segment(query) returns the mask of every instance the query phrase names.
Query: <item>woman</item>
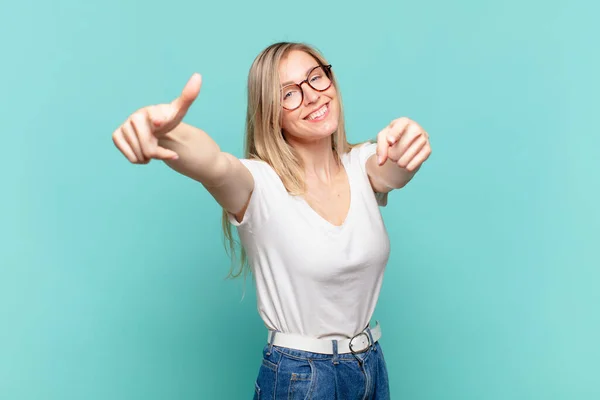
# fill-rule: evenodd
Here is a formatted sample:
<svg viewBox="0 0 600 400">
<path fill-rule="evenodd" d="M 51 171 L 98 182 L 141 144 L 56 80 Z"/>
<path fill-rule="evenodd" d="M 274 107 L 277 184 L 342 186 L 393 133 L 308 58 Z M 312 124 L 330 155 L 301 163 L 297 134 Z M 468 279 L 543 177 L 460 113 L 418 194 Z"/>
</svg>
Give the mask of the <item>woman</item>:
<svg viewBox="0 0 600 400">
<path fill-rule="evenodd" d="M 259 313 L 269 331 L 255 387 L 255 398 L 266 399 L 388 399 L 389 395 L 387 370 L 378 339 L 381 334 L 379 323 L 371 328 L 370 320 L 377 301 L 390 249 L 388 238 L 378 206 L 386 206 L 388 193 L 407 184 L 431 153 L 428 135 L 417 123 L 403 117 L 394 121 L 377 134 L 377 142 L 351 145 L 347 142 L 340 94 L 333 70 L 321 54 L 307 45 L 296 43 L 276 43 L 265 49 L 253 62 L 248 79 L 248 108 L 246 126 L 246 155 L 243 160 L 220 151 L 218 145 L 203 131 L 181 122 L 200 90 L 201 76 L 194 74 L 180 96 L 171 103 L 146 107 L 135 112 L 113 134 L 114 145 L 133 163 L 147 163 L 152 159 L 162 160 L 175 170 L 202 183 L 224 210 L 226 236 L 231 240 L 230 225 L 236 226 L 243 249 L 243 260 L 247 260 L 255 279 Z"/>
</svg>

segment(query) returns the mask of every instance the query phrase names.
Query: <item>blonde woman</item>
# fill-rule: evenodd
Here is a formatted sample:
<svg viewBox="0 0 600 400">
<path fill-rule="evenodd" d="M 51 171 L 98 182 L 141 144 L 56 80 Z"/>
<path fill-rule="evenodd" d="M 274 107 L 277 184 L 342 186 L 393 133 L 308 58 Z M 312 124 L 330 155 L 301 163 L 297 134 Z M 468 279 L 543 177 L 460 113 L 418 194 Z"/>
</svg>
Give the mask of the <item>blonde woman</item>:
<svg viewBox="0 0 600 400">
<path fill-rule="evenodd" d="M 255 399 L 386 399 L 390 398 L 387 371 L 380 344 L 381 328 L 370 323 L 379 294 L 391 245 L 378 207 L 387 205 L 388 193 L 407 184 L 431 153 L 428 135 L 418 124 L 406 118 L 395 119 L 378 133 L 376 141 L 350 146 L 346 137 L 341 99 L 333 68 L 316 49 L 301 43 L 276 43 L 263 50 L 252 63 L 248 78 L 248 99 L 245 158 L 239 159 L 222 151 L 206 132 L 181 122 L 200 90 L 201 76 L 194 74 L 177 99 L 170 103 L 145 107 L 132 114 L 113 134 L 113 142 L 131 163 L 145 164 L 152 159 L 162 160 L 175 170 L 201 183 L 223 208 L 225 235 L 232 242 L 231 226 L 236 227 L 242 246 L 242 262 L 239 270 L 231 272 L 233 277 L 249 269 L 254 276 L 259 314 L 269 330 L 255 386 Z"/>
</svg>

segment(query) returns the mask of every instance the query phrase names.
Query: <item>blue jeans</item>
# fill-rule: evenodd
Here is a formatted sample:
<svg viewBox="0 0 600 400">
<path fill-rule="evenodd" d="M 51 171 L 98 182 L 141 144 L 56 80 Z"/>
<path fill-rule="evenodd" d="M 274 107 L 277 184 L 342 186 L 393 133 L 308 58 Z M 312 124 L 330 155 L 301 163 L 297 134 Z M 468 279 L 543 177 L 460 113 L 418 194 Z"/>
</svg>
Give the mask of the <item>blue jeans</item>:
<svg viewBox="0 0 600 400">
<path fill-rule="evenodd" d="M 255 385 L 254 400 L 293 400 L 297 399 L 330 400 L 386 400 L 390 399 L 387 369 L 380 344 L 377 342 L 363 353 L 334 355 L 321 354 L 268 345 L 263 350 L 263 358 Z"/>
</svg>

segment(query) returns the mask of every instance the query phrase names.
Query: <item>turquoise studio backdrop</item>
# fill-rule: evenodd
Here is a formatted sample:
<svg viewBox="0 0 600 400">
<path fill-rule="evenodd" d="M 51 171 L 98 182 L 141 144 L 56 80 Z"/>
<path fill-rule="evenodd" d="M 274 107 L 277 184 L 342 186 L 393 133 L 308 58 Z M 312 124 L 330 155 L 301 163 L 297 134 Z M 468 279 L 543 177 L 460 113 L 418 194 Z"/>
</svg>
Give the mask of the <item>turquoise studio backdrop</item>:
<svg viewBox="0 0 600 400">
<path fill-rule="evenodd" d="M 112 131 L 141 106 L 173 100 L 194 71 L 203 74 L 204 88 L 184 121 L 207 130 L 225 151 L 242 156 L 247 71 L 257 53 L 275 40 L 303 41 L 317 46 L 334 66 L 344 97 L 350 141 L 368 140 L 393 119 L 405 115 L 421 123 L 430 133 L 434 153 L 412 183 L 391 195 L 389 206 L 382 209 L 392 243 L 392 253 L 374 320 L 381 321 L 393 399 L 476 400 L 588 400 L 600 398 L 600 268 L 599 99 L 598 2 L 587 1 L 469 1 L 309 2 L 89 1 L 2 2 L 0 111 L 2 115 L 2 192 L 0 208 L 0 400 L 246 399 L 252 395 L 266 333 L 257 313 L 253 281 L 225 280 L 230 265 L 222 243 L 219 207 L 200 185 L 155 161 L 146 166 L 131 166 L 112 144 Z"/>
</svg>

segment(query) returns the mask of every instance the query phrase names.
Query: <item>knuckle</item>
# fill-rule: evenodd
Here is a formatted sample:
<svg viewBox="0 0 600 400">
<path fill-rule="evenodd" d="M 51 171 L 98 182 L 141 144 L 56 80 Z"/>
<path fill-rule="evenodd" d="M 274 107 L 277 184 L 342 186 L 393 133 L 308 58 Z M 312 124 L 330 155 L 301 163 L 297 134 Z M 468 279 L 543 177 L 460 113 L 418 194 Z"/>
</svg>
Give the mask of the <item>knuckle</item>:
<svg viewBox="0 0 600 400">
<path fill-rule="evenodd" d="M 143 112 L 141 111 L 137 111 L 137 112 L 133 114 L 131 118 L 131 122 L 137 127 L 141 126 L 142 125 L 145 118 Z"/>
<path fill-rule="evenodd" d="M 400 126 L 404 125 L 408 125 L 411 121 L 409 118 L 405 117 L 402 117 L 395 119 L 391 122 L 389 126 L 390 128 L 394 128 L 396 126 L 400 125 Z"/>
<path fill-rule="evenodd" d="M 139 122 L 139 113 L 137 112 L 133 114 L 130 119 L 130 123 L 134 126 L 137 126 Z"/>
<path fill-rule="evenodd" d="M 145 143 L 141 143 L 141 151 L 144 158 L 151 158 L 153 153 L 153 151 L 146 145 L 143 144 Z"/>
<path fill-rule="evenodd" d="M 126 141 L 126 140 L 122 132 L 118 132 L 113 135 L 113 142 L 116 147 L 120 149 L 125 145 Z"/>
</svg>

